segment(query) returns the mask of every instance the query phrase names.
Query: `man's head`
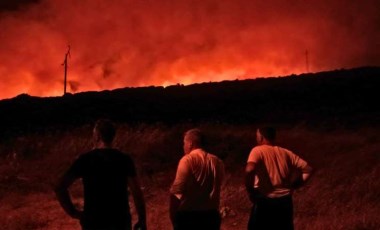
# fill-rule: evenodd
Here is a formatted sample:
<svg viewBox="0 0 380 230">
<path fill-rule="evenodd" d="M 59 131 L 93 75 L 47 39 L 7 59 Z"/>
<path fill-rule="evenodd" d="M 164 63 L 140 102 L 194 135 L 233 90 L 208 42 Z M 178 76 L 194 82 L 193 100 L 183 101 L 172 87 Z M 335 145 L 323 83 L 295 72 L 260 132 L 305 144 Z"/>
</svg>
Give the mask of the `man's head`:
<svg viewBox="0 0 380 230">
<path fill-rule="evenodd" d="M 187 131 L 184 136 L 184 144 L 183 149 L 184 147 L 184 153 L 186 154 L 190 153 L 193 149 L 201 148 L 204 147 L 204 138 L 203 134 L 200 129 L 191 129 Z"/>
<path fill-rule="evenodd" d="M 115 136 L 116 132 L 116 129 L 114 125 L 110 120 L 106 119 L 101 119 L 96 122 L 94 127 L 93 132 L 94 139 L 96 143 L 102 143 L 106 145 L 111 145 Z"/>
<path fill-rule="evenodd" d="M 263 144 L 267 144 L 272 143 L 275 141 L 276 135 L 276 130 L 275 128 L 266 126 L 267 127 L 261 127 L 257 129 L 256 136 L 256 140 L 259 145 Z"/>
</svg>

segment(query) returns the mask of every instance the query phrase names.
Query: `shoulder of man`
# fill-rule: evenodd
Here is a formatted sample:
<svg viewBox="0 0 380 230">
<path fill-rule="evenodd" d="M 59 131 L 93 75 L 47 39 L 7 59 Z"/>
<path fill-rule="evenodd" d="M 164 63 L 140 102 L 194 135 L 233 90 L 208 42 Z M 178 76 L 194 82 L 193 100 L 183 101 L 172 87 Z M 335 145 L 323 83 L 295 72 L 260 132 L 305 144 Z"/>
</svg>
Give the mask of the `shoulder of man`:
<svg viewBox="0 0 380 230">
<path fill-rule="evenodd" d="M 113 148 L 110 150 L 114 152 L 114 153 L 129 157 L 131 157 L 131 154 L 127 152 L 125 152 L 115 148 Z"/>
<path fill-rule="evenodd" d="M 134 162 L 133 158 L 131 154 L 127 152 L 123 152 L 117 149 L 113 149 L 114 153 L 118 155 L 119 157 L 128 161 Z"/>
<path fill-rule="evenodd" d="M 218 162 L 223 163 L 222 159 L 218 156 L 212 153 L 208 153 L 208 156 L 214 160 Z"/>
<path fill-rule="evenodd" d="M 263 150 L 267 148 L 269 146 L 267 145 L 259 145 L 255 146 L 251 149 L 254 150 Z"/>
<path fill-rule="evenodd" d="M 93 150 L 88 151 L 79 155 L 76 157 L 75 161 L 82 161 L 87 159 L 90 158 L 95 155 L 97 151 L 95 150 L 97 149 L 93 149 Z"/>
<path fill-rule="evenodd" d="M 249 154 L 247 162 L 249 163 L 250 162 L 257 163 L 261 160 L 263 156 L 263 152 L 265 152 L 266 147 L 261 145 L 257 146 L 256 146 L 252 148 Z"/>
<path fill-rule="evenodd" d="M 250 154 L 260 154 L 266 151 L 267 150 L 267 146 L 263 145 L 259 145 L 254 147 L 253 147 L 250 152 Z"/>
<path fill-rule="evenodd" d="M 85 161 L 90 160 L 90 161 L 99 157 L 99 156 L 103 156 L 104 153 L 107 157 L 109 154 L 113 156 L 112 158 L 115 159 L 115 155 L 117 160 L 118 159 L 123 160 L 123 159 L 133 161 L 133 160 L 130 154 L 123 152 L 117 149 L 94 149 L 78 156 L 77 160 Z"/>
<path fill-rule="evenodd" d="M 93 150 L 86 152 L 77 156 L 73 161 L 67 172 L 68 173 L 72 175 L 81 176 L 83 175 L 83 170 L 85 170 L 89 164 L 89 162 L 91 162 L 95 153 L 94 150 Z"/>
<path fill-rule="evenodd" d="M 190 154 L 185 154 L 187 155 L 182 156 L 178 163 L 178 168 L 185 169 L 185 168 L 187 169 L 191 168 L 192 162 L 194 162 L 193 156 L 190 156 Z"/>
<path fill-rule="evenodd" d="M 125 157 L 130 157 L 131 159 L 131 154 L 130 154 L 126 152 L 124 152 L 116 148 L 110 148 L 106 149 L 95 149 L 91 151 L 90 150 L 90 154 L 92 152 L 96 153 L 97 152 L 106 152 L 107 154 L 109 153 L 120 156 Z"/>
<path fill-rule="evenodd" d="M 182 163 L 187 162 L 191 160 L 193 156 L 189 154 L 185 154 L 187 155 L 182 156 L 179 161 L 179 163 Z"/>
<path fill-rule="evenodd" d="M 117 149 L 112 149 L 113 155 L 114 153 L 114 158 L 112 158 L 116 161 L 118 161 L 118 164 L 123 167 L 126 171 L 127 175 L 131 177 L 135 177 L 137 174 L 135 163 L 131 155 L 132 154 L 127 153 Z"/>
<path fill-rule="evenodd" d="M 294 156 L 292 155 L 296 155 L 294 152 L 288 149 L 283 147 L 277 146 L 280 150 L 280 151 L 284 152 L 289 155 Z"/>
</svg>

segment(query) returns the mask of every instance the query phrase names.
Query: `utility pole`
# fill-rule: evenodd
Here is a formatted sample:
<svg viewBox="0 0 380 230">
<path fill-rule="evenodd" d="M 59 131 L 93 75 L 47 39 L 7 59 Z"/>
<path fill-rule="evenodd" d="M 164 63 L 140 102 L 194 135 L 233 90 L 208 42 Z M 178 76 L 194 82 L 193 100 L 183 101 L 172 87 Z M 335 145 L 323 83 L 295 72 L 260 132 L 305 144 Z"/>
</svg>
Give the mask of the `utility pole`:
<svg viewBox="0 0 380 230">
<path fill-rule="evenodd" d="M 309 57 L 308 51 L 307 49 L 305 52 L 306 69 L 306 72 L 309 73 L 309 58 L 308 55 Z"/>
<path fill-rule="evenodd" d="M 62 95 L 66 95 L 66 91 L 67 79 L 67 74 L 68 60 L 68 56 L 70 59 L 70 44 L 68 47 L 68 50 L 66 54 L 65 53 L 65 58 L 63 63 L 62 64 L 64 67 L 64 94 Z"/>
</svg>

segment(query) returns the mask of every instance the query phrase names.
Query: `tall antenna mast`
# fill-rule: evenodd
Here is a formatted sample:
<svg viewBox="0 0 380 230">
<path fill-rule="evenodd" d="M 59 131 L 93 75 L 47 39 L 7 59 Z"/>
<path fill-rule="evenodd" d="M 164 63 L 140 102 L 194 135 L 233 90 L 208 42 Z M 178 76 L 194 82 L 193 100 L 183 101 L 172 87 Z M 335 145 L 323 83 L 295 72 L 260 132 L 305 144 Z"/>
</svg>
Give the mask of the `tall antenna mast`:
<svg viewBox="0 0 380 230">
<path fill-rule="evenodd" d="M 62 64 L 64 67 L 64 94 L 62 95 L 66 95 L 66 91 L 67 79 L 67 74 L 68 60 L 68 56 L 70 59 L 70 44 L 68 47 L 68 50 L 66 54 L 65 53 L 65 58 L 63 63 Z"/>
<path fill-rule="evenodd" d="M 309 56 L 308 58 L 309 54 L 307 49 L 305 52 L 306 69 L 307 74 L 309 71 Z"/>
</svg>

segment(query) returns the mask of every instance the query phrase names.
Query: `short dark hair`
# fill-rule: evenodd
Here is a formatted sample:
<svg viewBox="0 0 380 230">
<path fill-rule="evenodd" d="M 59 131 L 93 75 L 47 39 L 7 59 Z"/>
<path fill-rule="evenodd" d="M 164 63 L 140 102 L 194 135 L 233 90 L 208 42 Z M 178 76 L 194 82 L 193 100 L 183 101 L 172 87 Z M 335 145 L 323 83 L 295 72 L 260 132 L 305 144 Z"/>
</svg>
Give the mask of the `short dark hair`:
<svg viewBox="0 0 380 230">
<path fill-rule="evenodd" d="M 260 134 L 266 139 L 269 141 L 274 141 L 276 137 L 276 129 L 273 127 L 267 126 L 263 126 L 265 127 L 260 127 L 259 130 Z"/>
<path fill-rule="evenodd" d="M 204 135 L 202 131 L 200 129 L 196 128 L 188 130 L 185 134 L 185 138 L 186 138 L 192 141 L 194 145 L 197 145 L 199 147 L 204 147 L 205 141 Z"/>
<path fill-rule="evenodd" d="M 107 143 L 112 143 L 116 133 L 116 128 L 112 121 L 108 119 L 98 119 L 95 124 L 95 128 L 94 128 L 103 142 Z"/>
</svg>

